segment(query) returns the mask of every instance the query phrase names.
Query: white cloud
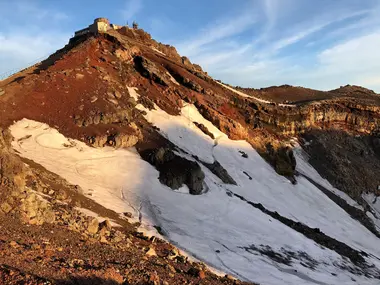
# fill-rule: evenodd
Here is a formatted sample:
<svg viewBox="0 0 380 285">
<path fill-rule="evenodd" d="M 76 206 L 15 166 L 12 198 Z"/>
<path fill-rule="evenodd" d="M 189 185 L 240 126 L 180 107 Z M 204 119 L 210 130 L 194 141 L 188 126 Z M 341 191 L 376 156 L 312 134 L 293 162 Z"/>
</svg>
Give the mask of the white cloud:
<svg viewBox="0 0 380 285">
<path fill-rule="evenodd" d="M 277 20 L 277 16 L 280 4 L 282 4 L 277 0 L 264 0 L 264 10 L 267 20 L 267 29 L 265 30 L 269 30 L 274 27 L 275 24 Z"/>
<path fill-rule="evenodd" d="M 248 64 L 234 67 L 216 72 L 217 76 L 235 85 L 253 86 L 257 88 L 272 85 L 290 84 L 325 90 L 331 90 L 343 85 L 349 84 L 360 85 L 374 90 L 380 93 L 380 54 L 377 49 L 380 45 L 380 31 L 367 35 L 363 35 L 349 40 L 343 43 L 337 44 L 321 52 L 317 56 L 317 61 L 313 66 L 297 64 L 300 60 L 296 56 L 285 58 L 270 59 L 259 61 L 249 65 Z"/>
<path fill-rule="evenodd" d="M 246 13 L 237 17 L 233 17 L 228 20 L 218 21 L 218 23 L 208 27 L 202 30 L 201 33 L 187 41 L 179 44 L 177 46 L 181 53 L 188 56 L 194 56 L 200 53 L 201 48 L 209 44 L 211 44 L 217 41 L 225 39 L 241 33 L 248 29 L 248 28 L 258 21 L 253 13 Z"/>
<path fill-rule="evenodd" d="M 58 44 L 56 43 L 62 43 L 62 39 L 66 42 L 68 41 L 68 37 L 60 35 L 56 35 L 50 34 L 41 34 L 36 36 L 32 35 L 20 34 L 13 34 L 5 36 L 0 34 L 0 40 L 2 43 L 0 46 L 0 54 L 6 54 L 11 57 L 19 57 L 22 59 L 29 59 L 48 52 Z"/>
<path fill-rule="evenodd" d="M 125 21 L 131 21 L 135 20 L 134 17 L 140 12 L 143 7 L 143 5 L 142 0 L 127 0 L 125 7 L 122 11 L 122 15 Z"/>
<path fill-rule="evenodd" d="M 379 31 L 352 39 L 325 50 L 318 55 L 319 67 L 311 76 L 318 78 L 326 79 L 328 83 L 332 77 L 334 82 L 341 83 L 338 85 L 351 84 L 362 85 L 370 87 L 380 91 L 380 54 L 377 49 L 380 45 L 380 29 Z"/>
<path fill-rule="evenodd" d="M 222 25 L 216 25 L 181 45 L 180 51 L 192 56 L 192 60 L 202 65 L 210 74 L 231 84 L 257 88 L 272 85 L 291 84 L 325 90 L 333 89 L 346 84 L 362 85 L 380 91 L 380 53 L 376 51 L 380 45 L 380 32 L 374 32 L 375 29 L 379 30 L 380 5 L 368 3 L 362 6 L 348 5 L 343 1 L 337 1 L 325 8 L 315 6 L 316 10 L 310 9 L 304 2 L 292 0 L 261 0 L 261 9 L 254 10 L 258 16 L 250 19 L 260 20 L 260 26 L 246 20 L 243 13 L 237 25 L 232 20 Z M 255 28 L 256 35 L 251 43 L 242 43 L 239 39 L 235 40 L 234 36 L 239 34 L 250 28 Z M 228 42 L 232 42 L 233 49 L 226 48 Z M 348 32 L 355 30 L 354 35 Z M 284 49 L 293 45 L 292 49 Z"/>
<path fill-rule="evenodd" d="M 349 40 L 347 42 L 337 45 L 325 50 L 319 54 L 319 59 L 321 64 L 330 67 L 334 67 L 334 69 L 340 68 L 345 70 L 354 68 L 356 69 L 367 68 L 374 65 L 376 66 L 380 65 L 380 55 L 379 51 L 380 41 L 380 31 L 374 33 Z"/>
<path fill-rule="evenodd" d="M 333 15 L 329 15 L 328 17 L 323 17 L 320 19 L 318 19 L 318 22 L 308 27 L 304 28 L 305 24 L 303 24 L 301 29 L 292 32 L 292 34 L 288 37 L 283 38 L 277 41 L 273 45 L 273 50 L 276 51 L 284 48 L 290 45 L 294 44 L 315 33 L 318 32 L 335 23 L 341 22 L 348 19 L 358 16 L 364 15 L 369 13 L 369 10 L 364 10 L 362 11 L 357 11 L 350 13 L 341 15 L 337 14 Z"/>
<path fill-rule="evenodd" d="M 18 34 L 7 34 L 9 35 L 0 34 L 0 76 L 4 73 L 22 69 L 42 60 L 58 49 L 61 48 L 67 43 L 70 36 L 69 34 L 49 34 L 43 33 L 38 35 Z"/>
<path fill-rule="evenodd" d="M 16 71 L 24 68 L 47 57 L 58 49 L 63 47 L 68 42 L 71 33 L 67 33 L 60 31 L 58 24 L 60 25 L 69 18 L 64 12 L 47 9 L 38 6 L 36 2 L 31 2 L 21 1 L 7 5 L 2 6 L 5 10 L 0 11 L 0 20 L 5 24 L 1 24 L 4 29 L 0 32 L 0 76 L 11 71 Z M 47 27 L 46 23 L 51 23 Z"/>
<path fill-rule="evenodd" d="M 32 19 L 41 21 L 48 20 L 50 21 L 48 22 L 56 21 L 60 21 L 69 19 L 68 15 L 62 11 L 56 11 L 49 9 L 44 8 L 43 6 L 38 6 L 35 2 L 29 1 L 19 1 L 15 3 L 16 7 L 15 8 L 17 12 L 21 15 L 25 15 L 29 18 L 34 18 Z"/>
<path fill-rule="evenodd" d="M 245 55 L 246 52 L 250 50 L 251 46 L 252 45 L 248 44 L 237 48 L 233 48 L 222 50 L 217 52 L 213 51 L 202 53 L 192 58 L 195 62 L 202 62 L 203 68 L 207 69 L 209 68 L 214 68 L 218 65 L 218 68 L 228 68 L 235 61 Z"/>
</svg>

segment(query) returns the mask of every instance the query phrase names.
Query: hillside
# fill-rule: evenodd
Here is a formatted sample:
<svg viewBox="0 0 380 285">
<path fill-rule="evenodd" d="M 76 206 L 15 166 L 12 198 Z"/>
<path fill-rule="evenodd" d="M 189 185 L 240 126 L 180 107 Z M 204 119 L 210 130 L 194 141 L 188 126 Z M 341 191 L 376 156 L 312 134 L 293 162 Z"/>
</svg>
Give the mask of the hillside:
<svg viewBox="0 0 380 285">
<path fill-rule="evenodd" d="M 341 99 L 339 100 L 347 99 L 364 101 L 367 101 L 366 104 L 379 104 L 379 95 L 373 91 L 359 86 L 346 85 L 334 90 L 328 91 L 320 91 L 302 87 L 298 87 L 287 85 L 283 85 L 281 86 L 276 86 L 258 89 L 237 87 L 236 89 L 266 101 L 281 104 L 296 104 L 298 105 L 310 103 L 318 101 L 326 100 Z"/>
<path fill-rule="evenodd" d="M 187 58 L 179 55 L 174 47 L 155 42 L 144 30 L 118 27 L 99 33 L 84 33 L 75 37 L 63 48 L 41 63 L 0 82 L 0 147 L 1 229 L 0 279 L 5 284 L 17 284 L 21 280 L 29 280 L 27 284 L 344 284 L 378 284 L 380 278 L 379 205 L 377 201 L 380 163 L 379 139 L 380 103 L 378 95 L 363 87 L 347 86 L 327 92 L 285 85 L 260 89 L 235 88 L 214 79 Z"/>
</svg>

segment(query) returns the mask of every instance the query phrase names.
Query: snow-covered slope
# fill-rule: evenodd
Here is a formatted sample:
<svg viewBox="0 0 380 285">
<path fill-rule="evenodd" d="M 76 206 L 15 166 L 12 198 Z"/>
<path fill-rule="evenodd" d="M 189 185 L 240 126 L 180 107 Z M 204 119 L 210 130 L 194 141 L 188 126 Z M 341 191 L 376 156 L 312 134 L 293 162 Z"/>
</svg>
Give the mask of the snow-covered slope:
<svg viewBox="0 0 380 285">
<path fill-rule="evenodd" d="M 243 97 L 247 98 L 251 98 L 261 103 L 268 104 L 273 104 L 273 102 L 256 97 L 237 90 L 231 87 L 220 82 L 216 81 L 218 84 L 231 91 Z M 291 104 L 285 104 L 281 103 L 277 105 L 281 107 L 294 107 L 297 105 Z"/>
<path fill-rule="evenodd" d="M 128 211 L 133 212 L 135 219 L 141 221 L 143 230 L 152 232 L 154 226 L 160 226 L 167 238 L 189 253 L 214 267 L 243 279 L 269 285 L 288 284 L 379 284 L 379 280 L 374 278 L 380 265 L 380 244 L 378 238 L 350 216 L 304 177 L 298 177 L 298 185 L 293 185 L 286 179 L 276 174 L 272 169 L 246 141 L 232 141 L 201 116 L 193 105 L 185 105 L 180 116 L 172 116 L 155 106 L 154 110 L 145 109 L 141 104 L 136 107 L 146 112 L 145 118 L 160 129 L 161 133 L 182 150 L 180 154 L 191 160 L 196 155 L 200 160 L 210 163 L 216 160 L 224 167 L 237 183 L 237 185 L 227 185 L 203 166 L 207 192 L 198 196 L 192 196 L 183 191 L 173 191 L 159 182 L 157 169 L 141 159 L 135 149 L 114 150 L 110 148 L 94 149 L 80 142 L 69 140 L 47 125 L 25 119 L 14 124 L 10 129 L 15 139 L 13 146 L 21 155 L 38 163 L 72 183 L 80 185 L 94 200 L 106 207 L 121 213 Z M 365 257 L 366 262 L 374 267 L 367 270 L 367 277 L 360 275 L 361 270 L 348 259 L 310 239 L 257 208 L 253 207 L 253 203 L 259 203 L 269 211 L 274 211 L 296 222 L 300 222 L 312 228 L 318 228 L 327 235 L 355 249 L 369 253 L 369 257 Z M 301 155 L 297 154 L 298 170 L 321 183 L 325 183 Z M 198 129 L 194 122 L 204 124 L 216 139 L 211 138 Z M 128 88 L 132 97 L 138 98 L 138 89 Z M 249 157 L 243 157 L 240 152 L 245 152 Z"/>
</svg>

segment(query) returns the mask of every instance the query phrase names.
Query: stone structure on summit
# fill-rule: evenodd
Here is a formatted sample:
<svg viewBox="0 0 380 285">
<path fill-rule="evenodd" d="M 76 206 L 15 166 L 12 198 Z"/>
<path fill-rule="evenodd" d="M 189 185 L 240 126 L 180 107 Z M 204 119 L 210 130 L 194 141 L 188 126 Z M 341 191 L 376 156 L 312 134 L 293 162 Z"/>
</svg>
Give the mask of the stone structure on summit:
<svg viewBox="0 0 380 285">
<path fill-rule="evenodd" d="M 76 37 L 88 34 L 95 34 L 107 32 L 108 30 L 112 29 L 116 30 L 121 28 L 121 26 L 113 24 L 110 24 L 109 20 L 106 18 L 96 18 L 92 24 L 86 28 L 81 30 L 76 31 L 74 37 Z"/>
</svg>

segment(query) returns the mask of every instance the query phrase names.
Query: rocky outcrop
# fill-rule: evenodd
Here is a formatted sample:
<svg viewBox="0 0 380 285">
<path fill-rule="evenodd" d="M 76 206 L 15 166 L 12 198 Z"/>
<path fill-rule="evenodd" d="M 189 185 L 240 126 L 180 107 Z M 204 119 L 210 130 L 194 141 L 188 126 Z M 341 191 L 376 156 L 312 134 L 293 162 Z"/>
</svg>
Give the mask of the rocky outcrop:
<svg viewBox="0 0 380 285">
<path fill-rule="evenodd" d="M 257 203 L 247 200 L 242 196 L 231 192 L 230 194 L 238 198 L 267 215 L 298 232 L 301 234 L 314 241 L 321 246 L 332 250 L 343 256 L 349 258 L 352 262 L 355 265 L 359 268 L 364 271 L 370 271 L 373 266 L 367 263 L 365 259 L 368 255 L 368 253 L 361 251 L 359 251 L 340 241 L 323 233 L 319 228 L 312 228 L 300 222 L 295 221 L 285 217 L 276 212 L 271 211 L 265 208 L 261 203 Z M 376 276 L 378 277 L 380 274 L 376 269 Z"/>
<path fill-rule="evenodd" d="M 168 70 L 170 74 L 174 77 L 177 82 L 186 87 L 190 89 L 199 93 L 200 93 L 204 92 L 204 88 L 201 85 L 185 76 L 178 72 L 170 68 Z"/>
<path fill-rule="evenodd" d="M 298 174 L 305 178 L 319 189 L 327 196 L 344 210 L 354 219 L 358 221 L 370 231 L 379 238 L 380 238 L 380 234 L 377 229 L 376 226 L 372 220 L 367 216 L 366 211 L 364 211 L 348 204 L 347 201 L 327 189 L 309 177 L 305 175 L 301 174 Z"/>
<path fill-rule="evenodd" d="M 320 102 L 302 106 L 288 107 L 281 107 L 270 105 L 261 105 L 257 108 L 257 104 L 253 107 L 247 102 L 244 104 L 248 111 L 245 115 L 246 121 L 254 127 L 263 127 L 267 126 L 275 129 L 279 132 L 284 134 L 291 135 L 304 132 L 309 129 L 314 127 L 323 128 L 330 128 L 335 126 L 346 129 L 354 129 L 359 132 L 370 133 L 380 127 L 380 107 L 367 105 L 347 100 L 332 101 Z"/>
<path fill-rule="evenodd" d="M 73 119 L 76 125 L 80 127 L 87 127 L 91 125 L 108 124 L 128 124 L 132 122 L 139 116 L 140 112 L 132 107 L 126 108 L 112 112 L 98 112 L 100 113 L 90 112 L 90 116 L 83 117 L 79 115 L 75 115 Z"/>
<path fill-rule="evenodd" d="M 162 71 L 151 61 L 141 56 L 137 56 L 134 58 L 134 62 L 137 70 L 145 77 L 157 83 L 165 86 L 169 86 L 171 84 L 171 80 L 169 76 L 163 71 Z"/>
<path fill-rule="evenodd" d="M 309 162 L 324 178 L 328 179 L 330 183 L 338 189 L 342 190 L 354 199 L 359 201 L 362 194 L 368 191 L 376 194 L 379 183 L 380 156 L 377 150 L 376 144 L 374 144 L 379 138 L 375 135 L 350 135 L 344 131 L 332 130 L 313 130 L 306 133 L 302 137 L 304 140 L 304 148 L 310 156 Z"/>
<path fill-rule="evenodd" d="M 210 132 L 206 126 L 201 123 L 194 122 L 194 123 L 202 132 L 210 137 L 210 138 L 215 139 L 214 135 Z"/>
<path fill-rule="evenodd" d="M 212 164 L 203 162 L 202 164 L 206 166 L 209 170 L 219 178 L 221 179 L 221 181 L 227 184 L 237 185 L 236 181 L 230 176 L 226 169 L 224 169 L 222 165 L 217 161 L 215 161 Z"/>
<path fill-rule="evenodd" d="M 160 182 L 175 190 L 180 188 L 184 185 L 187 185 L 192 195 L 201 195 L 203 188 L 203 184 L 205 176 L 201 168 L 197 162 L 188 160 L 176 154 L 171 150 L 167 148 L 160 148 L 158 149 L 145 151 L 142 155 L 144 159 L 156 167 L 160 173 L 159 178 Z"/>
<path fill-rule="evenodd" d="M 91 136 L 87 138 L 88 143 L 94 147 L 102 147 L 109 146 L 117 148 L 127 148 L 135 146 L 138 143 L 139 139 L 139 135 L 118 133 L 119 134 L 103 135 Z"/>
<path fill-rule="evenodd" d="M 289 147 L 281 147 L 277 149 L 274 148 L 272 144 L 267 144 L 266 149 L 267 147 L 267 153 L 266 151 L 267 158 L 269 161 L 274 167 L 274 168 L 278 174 L 288 177 L 293 177 L 295 172 L 296 166 L 296 160 L 293 153 L 292 149 Z"/>
</svg>

